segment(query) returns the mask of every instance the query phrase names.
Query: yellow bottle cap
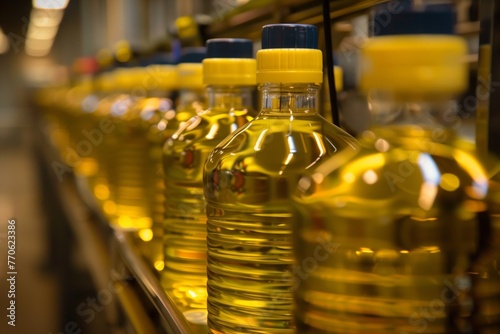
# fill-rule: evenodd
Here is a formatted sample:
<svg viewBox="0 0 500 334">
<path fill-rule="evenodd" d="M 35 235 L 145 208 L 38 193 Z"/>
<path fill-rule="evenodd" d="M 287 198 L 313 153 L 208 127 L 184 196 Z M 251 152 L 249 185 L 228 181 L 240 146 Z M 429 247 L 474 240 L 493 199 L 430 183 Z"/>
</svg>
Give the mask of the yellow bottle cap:
<svg viewBox="0 0 500 334">
<path fill-rule="evenodd" d="M 207 85 L 237 85 L 252 86 L 256 85 L 256 59 L 238 58 L 207 58 L 203 60 L 203 83 Z"/>
<path fill-rule="evenodd" d="M 466 89 L 468 80 L 467 66 L 465 59 L 467 48 L 465 41 L 460 37 L 448 35 L 393 35 L 373 38 L 367 41 L 361 51 L 361 68 L 360 89 L 366 92 L 373 89 L 387 90 L 396 93 L 409 94 L 456 94 Z"/>
<path fill-rule="evenodd" d="M 112 66 L 113 62 L 113 54 L 111 50 L 106 48 L 103 48 L 98 51 L 96 55 L 96 58 L 99 64 L 100 68 L 107 68 Z"/>
<path fill-rule="evenodd" d="M 198 29 L 198 25 L 194 17 L 188 16 L 182 16 L 178 18 L 177 18 L 174 23 L 177 30 L 177 35 L 182 39 L 188 39 L 193 38 L 197 36 L 199 32 Z"/>
<path fill-rule="evenodd" d="M 323 83 L 322 53 L 317 46 L 318 36 L 317 29 L 314 25 L 300 24 L 272 24 L 266 25 L 262 28 L 262 50 L 257 51 L 257 83 Z"/>
<path fill-rule="evenodd" d="M 114 74 L 113 72 L 103 72 L 97 77 L 96 81 L 97 89 L 101 91 L 106 93 L 110 93 L 115 89 Z"/>
<path fill-rule="evenodd" d="M 144 77 L 145 69 L 142 67 L 132 67 L 128 68 L 119 68 L 114 71 L 114 76 L 115 88 L 119 90 L 129 91 L 139 87 L 139 88 L 143 88 L 142 80 Z"/>
<path fill-rule="evenodd" d="M 256 62 L 253 56 L 253 43 L 250 39 L 232 38 L 217 38 L 206 41 L 206 57 L 203 61 L 203 80 L 206 85 L 221 85 L 226 86 L 231 85 L 248 86 L 252 86 L 256 85 Z"/>
<path fill-rule="evenodd" d="M 143 80 L 143 84 L 147 90 L 161 89 L 164 90 L 176 90 L 178 87 L 178 75 L 177 71 L 176 66 L 172 65 L 164 65 L 156 64 L 147 66 Z"/>
<path fill-rule="evenodd" d="M 94 85 L 95 81 L 90 78 L 86 78 L 82 80 L 81 81 L 78 85 L 80 90 L 83 94 L 87 94 L 91 93 L 94 87 Z"/>
<path fill-rule="evenodd" d="M 257 52 L 257 83 L 322 83 L 323 79 L 322 54 L 321 50 L 313 49 L 275 48 L 277 49 L 262 49 Z"/>
<path fill-rule="evenodd" d="M 178 83 L 180 89 L 204 89 L 203 78 L 203 68 L 202 63 L 182 63 L 177 65 Z"/>
<path fill-rule="evenodd" d="M 121 40 L 116 43 L 114 47 L 115 51 L 115 56 L 118 61 L 124 63 L 128 62 L 131 58 L 132 56 L 132 50 L 131 46 L 129 42 L 125 40 Z"/>
</svg>

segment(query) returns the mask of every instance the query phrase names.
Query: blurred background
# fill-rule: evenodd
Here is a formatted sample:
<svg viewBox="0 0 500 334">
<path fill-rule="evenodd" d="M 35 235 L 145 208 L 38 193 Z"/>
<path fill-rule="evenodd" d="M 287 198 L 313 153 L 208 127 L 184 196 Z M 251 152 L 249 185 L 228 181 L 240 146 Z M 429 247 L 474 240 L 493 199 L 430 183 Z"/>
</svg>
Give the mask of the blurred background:
<svg viewBox="0 0 500 334">
<path fill-rule="evenodd" d="M 0 279 L 0 333 L 97 333 L 122 332 L 106 325 L 105 314 L 91 304 L 99 291 L 90 283 L 91 275 L 78 250 L 65 255 L 72 259 L 72 273 L 65 272 L 56 258 L 66 249 L 53 249 L 46 227 L 54 224 L 47 212 L 52 202 L 56 201 L 51 192 L 42 186 L 33 134 L 36 129 L 33 101 L 34 92 L 41 87 L 68 83 L 75 72 L 75 61 L 81 57 L 95 57 L 101 67 L 134 64 L 154 54 L 163 53 L 175 58 L 185 46 L 203 46 L 206 39 L 214 37 L 239 37 L 252 39 L 258 49 L 261 28 L 265 24 L 287 22 L 315 24 L 320 28 L 320 48 L 325 48 L 321 0 L 67 0 L 19 0 L 2 2 L 0 13 Z M 344 95 L 340 95 L 346 109 L 359 111 L 358 113 L 342 114 L 343 124 L 355 134 L 365 128 L 369 119 L 365 108 L 352 90 L 356 85 L 357 53 L 370 28 L 369 13 L 373 5 L 389 1 L 365 0 L 330 0 L 335 62 L 343 68 Z M 471 0 L 428 1 L 455 6 L 457 13 L 457 32 L 469 41 L 470 89 L 464 96 L 474 96 L 480 32 L 479 1 Z M 8 300 L 5 292 L 7 220 L 15 217 L 17 228 L 17 288 L 16 292 L 17 314 L 16 327 L 8 326 L 5 316 Z M 463 117 L 464 125 L 459 130 L 467 137 L 474 138 L 473 110 Z M 180 17 L 189 18 L 196 23 L 197 32 L 193 34 L 182 30 L 188 26 Z M 70 231 L 61 230 L 62 237 L 70 244 L 78 244 L 82 240 L 74 237 Z M 81 311 L 96 315 L 90 322 L 82 321 Z"/>
</svg>

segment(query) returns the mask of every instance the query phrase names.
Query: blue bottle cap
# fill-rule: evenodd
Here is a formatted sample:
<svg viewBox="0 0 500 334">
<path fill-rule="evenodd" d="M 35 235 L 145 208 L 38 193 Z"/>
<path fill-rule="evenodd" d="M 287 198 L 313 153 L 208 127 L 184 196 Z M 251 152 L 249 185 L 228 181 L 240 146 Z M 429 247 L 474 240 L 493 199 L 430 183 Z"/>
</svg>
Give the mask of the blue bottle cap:
<svg viewBox="0 0 500 334">
<path fill-rule="evenodd" d="M 265 25 L 262 30 L 262 49 L 291 48 L 295 48 L 318 49 L 318 31 L 316 26 L 303 24 L 272 24 L 270 25 Z"/>
<path fill-rule="evenodd" d="M 453 35 L 456 21 L 456 16 L 452 6 L 427 6 L 424 11 L 411 11 L 405 10 L 398 13 L 391 13 L 386 10 L 379 10 L 374 16 L 372 23 L 373 36 L 398 35 L 433 34 L 448 35 Z"/>
<path fill-rule="evenodd" d="M 178 58 L 176 62 L 177 64 L 184 63 L 201 63 L 206 57 L 206 48 L 204 47 L 193 47 L 189 48 L 185 48 L 182 50 L 182 54 Z"/>
<path fill-rule="evenodd" d="M 151 55 L 147 57 L 142 58 L 140 61 L 140 66 L 157 65 L 175 65 L 175 62 L 171 53 L 162 52 L 158 52 Z"/>
<path fill-rule="evenodd" d="M 217 38 L 215 39 L 211 39 L 206 41 L 207 54 L 206 58 L 253 58 L 253 43 L 250 39 L 227 38 Z"/>
</svg>

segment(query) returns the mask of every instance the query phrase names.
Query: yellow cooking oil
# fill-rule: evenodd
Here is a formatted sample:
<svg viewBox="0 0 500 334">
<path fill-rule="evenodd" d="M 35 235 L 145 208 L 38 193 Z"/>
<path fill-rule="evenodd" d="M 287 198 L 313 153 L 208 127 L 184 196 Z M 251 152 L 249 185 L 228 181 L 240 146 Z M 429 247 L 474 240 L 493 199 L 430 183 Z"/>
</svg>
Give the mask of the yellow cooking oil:
<svg viewBox="0 0 500 334">
<path fill-rule="evenodd" d="M 113 150 L 112 146 L 114 141 L 113 132 L 117 129 L 111 114 L 112 106 L 128 100 L 129 96 L 119 89 L 115 79 L 116 75 L 115 71 L 108 70 L 99 74 L 96 79 L 95 85 L 98 99 L 97 104 L 94 108 L 95 101 L 90 101 L 84 104 L 84 108 L 89 110 L 85 115 L 89 122 L 89 127 L 87 131 L 88 142 L 92 137 L 92 149 L 88 157 L 96 162 L 97 169 L 94 175 L 87 175 L 87 186 L 99 206 L 106 217 L 109 217 L 116 212 L 116 207 L 110 196 L 109 179 L 109 166 L 114 162 L 110 158 L 110 154 Z"/>
<path fill-rule="evenodd" d="M 154 193 L 154 187 L 156 174 L 159 167 L 155 162 L 155 153 L 153 148 L 154 128 L 165 114 L 174 108 L 171 100 L 167 98 L 160 98 L 156 100 L 147 96 L 152 90 L 148 76 L 152 74 L 143 67 L 120 69 L 116 75 L 116 83 L 123 94 L 113 100 L 110 107 L 110 118 L 114 126 L 113 131 L 109 134 L 110 140 L 107 146 L 107 152 L 110 163 L 107 163 L 110 199 L 114 205 L 114 212 L 109 220 L 114 228 L 126 230 L 137 231 L 142 240 L 150 241 L 152 237 L 151 229 L 155 202 Z"/>
<path fill-rule="evenodd" d="M 170 139 L 166 141 L 163 151 L 165 186 L 165 197 L 164 244 L 165 266 L 161 281 L 165 290 L 176 303 L 190 321 L 192 312 L 206 319 L 207 277 L 206 271 L 207 261 L 205 202 L 203 192 L 203 170 L 206 159 L 215 146 L 231 133 L 248 122 L 248 115 L 252 107 L 252 96 L 256 83 L 255 79 L 256 63 L 253 58 L 252 41 L 244 39 L 212 39 L 207 42 L 207 57 L 203 61 L 203 79 L 207 89 L 209 107 L 180 126 Z"/>
<path fill-rule="evenodd" d="M 70 166 L 77 175 L 82 175 L 82 171 L 95 170 L 95 164 L 91 164 L 87 161 L 86 156 L 91 148 L 86 142 L 82 142 L 80 137 L 82 128 L 82 116 L 85 112 L 82 108 L 82 103 L 90 95 L 94 95 L 94 74 L 97 70 L 97 64 L 93 58 L 89 57 L 84 57 L 75 59 L 72 69 L 72 83 L 70 88 L 65 92 L 64 97 L 59 97 L 58 103 L 60 104 L 58 118 L 59 123 L 62 124 L 65 134 L 64 139 L 60 144 L 60 151 L 63 162 Z"/>
<path fill-rule="evenodd" d="M 128 150 L 117 155 L 121 174 L 120 185 L 117 189 L 117 198 L 118 210 L 123 210 L 125 205 L 129 211 L 133 206 L 142 212 L 143 216 L 135 217 L 130 213 L 130 219 L 147 217 L 152 221 L 149 227 L 138 230 L 138 235 L 140 239 L 139 248 L 151 266 L 157 270 L 163 270 L 162 228 L 164 205 L 164 190 L 162 172 L 161 154 L 164 141 L 173 134 L 181 122 L 188 119 L 187 115 L 177 114 L 174 108 L 174 103 L 171 98 L 178 89 L 178 79 L 177 70 L 174 65 L 164 65 L 156 64 L 147 66 L 144 70 L 137 89 L 143 89 L 145 96 L 138 99 L 132 104 L 122 122 L 117 123 L 118 131 L 126 131 L 119 145 Z"/>
<path fill-rule="evenodd" d="M 153 130 L 160 133 L 161 140 L 155 148 L 155 155 L 160 161 L 157 171 L 154 213 L 152 228 L 152 238 L 145 250 L 146 256 L 151 259 L 153 267 L 160 272 L 165 268 L 164 259 L 163 239 L 164 231 L 163 226 L 165 207 L 165 186 L 163 170 L 163 146 L 166 140 L 172 136 L 178 128 L 192 117 L 196 115 L 206 107 L 206 95 L 202 79 L 202 66 L 200 62 L 188 63 L 181 60 L 176 66 L 177 82 L 178 92 L 173 96 L 175 108 L 175 110 L 168 111 Z M 197 52 L 195 56 L 200 57 L 204 56 L 204 52 Z M 190 52 L 184 55 L 191 58 Z"/>
<path fill-rule="evenodd" d="M 493 333 L 499 330 L 499 289 L 498 270 L 483 271 L 484 263 L 491 263 L 492 248 L 488 177 L 472 146 L 457 136 L 448 120 L 457 107 L 452 97 L 463 91 L 467 85 L 466 45 L 460 37 L 441 34 L 378 36 L 368 40 L 361 51 L 361 90 L 367 93 L 370 109 L 376 125 L 361 134 L 359 151 L 342 154 L 310 170 L 300 179 L 294 200 L 294 246 L 296 263 L 294 269 L 293 287 L 296 305 L 295 316 L 298 333 Z"/>
<path fill-rule="evenodd" d="M 316 26 L 293 24 L 264 25 L 262 32 L 262 50 L 257 52 L 257 80 L 262 96 L 262 109 L 254 119 L 221 142 L 209 155 L 204 168 L 204 194 L 206 199 L 208 260 L 207 274 L 208 302 L 208 324 L 210 333 L 294 333 L 292 283 L 293 254 L 292 249 L 292 208 L 290 204 L 290 197 L 296 186 L 300 173 L 345 150 L 355 150 L 356 144 L 355 139 L 319 115 L 319 88 L 323 78 L 322 53 L 317 47 L 317 31 Z"/>
<path fill-rule="evenodd" d="M 93 154 L 95 147 L 101 144 L 102 138 L 101 131 L 97 128 L 92 114 L 96 111 L 99 100 L 98 92 L 97 92 L 95 80 L 90 75 L 80 79 L 79 84 L 67 95 L 70 99 L 68 106 L 68 127 L 69 141 L 65 151 L 69 159 L 74 159 L 72 163 L 75 175 L 85 179 L 94 177 L 96 175 L 98 168 L 97 162 Z"/>
<path fill-rule="evenodd" d="M 166 139 L 170 138 L 179 126 L 201 111 L 206 102 L 202 80 L 201 63 L 182 63 L 175 66 L 169 65 L 151 65 L 146 68 L 146 75 L 143 81 L 144 86 L 148 88 L 148 97 L 138 101 L 132 109 L 132 113 L 141 118 L 140 124 L 146 122 L 148 130 L 146 134 L 149 153 L 149 164 L 150 174 L 145 181 L 152 223 L 151 228 L 140 230 L 138 235 L 142 242 L 138 245 L 142 253 L 154 269 L 159 272 L 164 269 L 163 240 L 163 225 L 165 205 L 162 154 L 163 145 Z M 179 100 L 175 101 L 175 95 L 179 95 Z M 153 118 L 148 118 L 153 114 L 157 115 Z"/>
<path fill-rule="evenodd" d="M 134 102 L 145 95 L 141 82 L 143 78 L 144 69 L 140 67 L 116 68 L 112 73 L 113 94 L 102 100 L 99 104 L 96 116 L 100 117 L 99 126 L 104 125 L 107 129 L 101 145 L 97 146 L 99 166 L 102 171 L 98 177 L 101 183 L 95 185 L 93 191 L 102 206 L 104 212 L 113 228 L 127 230 L 135 230 L 151 227 L 151 219 L 146 213 L 146 208 L 134 207 L 132 197 L 138 198 L 138 191 L 133 186 L 127 187 L 132 181 L 137 183 L 138 176 L 132 173 L 137 170 L 134 166 L 130 167 L 130 173 L 128 165 L 140 157 L 135 144 L 128 146 L 128 139 L 133 132 L 127 125 L 130 118 L 130 109 Z M 135 161 L 134 165 L 139 164 Z"/>
</svg>

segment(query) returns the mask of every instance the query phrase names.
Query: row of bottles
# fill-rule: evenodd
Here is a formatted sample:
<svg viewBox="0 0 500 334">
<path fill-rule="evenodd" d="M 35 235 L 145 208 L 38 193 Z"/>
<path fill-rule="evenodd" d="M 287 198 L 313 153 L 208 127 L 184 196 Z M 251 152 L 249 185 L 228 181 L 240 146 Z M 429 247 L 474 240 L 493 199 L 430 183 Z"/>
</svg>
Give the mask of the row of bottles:
<svg viewBox="0 0 500 334">
<path fill-rule="evenodd" d="M 447 127 L 449 113 L 456 105 L 452 99 L 466 88 L 467 70 L 464 60 L 467 49 L 461 38 L 453 35 L 453 13 L 440 6 L 438 10 L 406 11 L 394 16 L 389 24 L 361 47 L 360 90 L 366 94 L 375 125 L 355 138 L 320 116 L 319 90 L 324 76 L 316 26 L 291 24 L 266 25 L 262 30 L 262 48 L 254 59 L 253 42 L 245 39 L 213 39 L 206 42 L 206 54 L 186 54 L 187 63 L 124 68 L 100 74 L 95 81 L 84 80 L 69 91 L 59 88 L 52 91 L 53 103 L 41 100 L 49 109 L 47 116 L 54 142 L 66 164 L 72 165 L 64 153 L 70 147 L 82 157 L 73 167 L 76 174 L 83 176 L 113 228 L 129 230 L 138 237 L 143 255 L 157 272 L 161 285 L 197 330 L 208 332 L 203 326 L 207 314 L 209 333 L 444 333 L 497 333 L 500 328 L 500 227 L 496 219 L 499 202 L 493 176 L 496 164 Z M 260 110 L 256 115 L 252 105 L 256 86 L 260 92 Z M 85 141 L 93 144 L 86 154 L 81 153 Z"/>
</svg>

